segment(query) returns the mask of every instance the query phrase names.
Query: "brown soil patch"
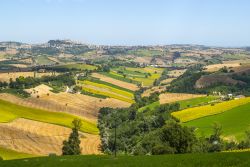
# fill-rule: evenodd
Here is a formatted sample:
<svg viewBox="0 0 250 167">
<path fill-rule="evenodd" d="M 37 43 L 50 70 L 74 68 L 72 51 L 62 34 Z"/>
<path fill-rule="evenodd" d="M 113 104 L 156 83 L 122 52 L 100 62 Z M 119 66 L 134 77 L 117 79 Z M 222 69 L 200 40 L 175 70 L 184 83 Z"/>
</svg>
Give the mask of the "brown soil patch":
<svg viewBox="0 0 250 167">
<path fill-rule="evenodd" d="M 160 97 L 160 104 L 171 103 L 178 101 L 190 99 L 200 97 L 207 96 L 205 95 L 190 94 L 180 93 L 165 93 L 163 94 L 162 94 L 158 97 Z"/>
</svg>

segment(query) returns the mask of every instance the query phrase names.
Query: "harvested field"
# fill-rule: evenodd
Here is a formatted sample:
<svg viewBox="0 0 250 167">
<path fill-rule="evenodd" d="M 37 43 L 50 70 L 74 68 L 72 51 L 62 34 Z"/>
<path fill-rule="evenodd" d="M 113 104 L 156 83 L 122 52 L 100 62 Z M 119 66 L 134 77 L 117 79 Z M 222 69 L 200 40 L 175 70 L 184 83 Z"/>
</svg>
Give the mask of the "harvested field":
<svg viewBox="0 0 250 167">
<path fill-rule="evenodd" d="M 29 89 L 25 89 L 26 92 L 30 93 L 32 97 L 37 97 L 37 96 L 41 97 L 43 96 L 47 96 L 51 94 L 52 94 L 54 93 L 50 91 L 53 90 L 52 88 L 46 85 L 42 84 L 34 88 Z"/>
<path fill-rule="evenodd" d="M 153 87 L 151 89 L 147 89 L 147 90 L 143 92 L 142 97 L 149 96 L 150 96 L 150 94 L 154 93 L 159 92 L 159 93 L 166 90 L 166 87 L 164 86 L 157 86 Z"/>
<path fill-rule="evenodd" d="M 106 76 L 98 73 L 93 73 L 92 76 L 96 78 L 98 78 L 102 81 L 106 82 L 111 83 L 118 86 L 123 87 L 130 90 L 134 91 L 138 90 L 138 86 L 134 84 L 125 82 L 109 77 Z"/>
<path fill-rule="evenodd" d="M 171 103 L 184 100 L 195 98 L 199 97 L 203 97 L 207 95 L 188 94 L 182 93 L 164 93 L 166 94 L 162 94 L 159 96 L 160 100 L 160 104 Z"/>
<path fill-rule="evenodd" d="M 14 80 L 19 77 L 21 76 L 26 77 L 34 77 L 34 72 L 12 72 L 8 73 L 0 73 L 0 82 L 9 82 L 10 78 L 12 78 Z M 36 73 L 36 77 L 48 76 L 52 75 L 52 73 Z"/>
<path fill-rule="evenodd" d="M 173 77 L 171 78 L 176 78 L 180 76 L 185 73 L 186 69 L 182 70 L 175 70 L 169 71 L 168 76 Z"/>
<path fill-rule="evenodd" d="M 131 105 L 130 104 L 122 101 L 111 98 L 101 99 L 93 97 L 80 94 L 60 93 L 56 94 L 51 94 L 48 96 L 43 96 L 39 98 L 37 98 L 33 97 L 24 99 L 16 97 L 16 96 L 8 94 L 0 94 L 0 99 L 6 100 L 19 105 L 46 110 L 51 111 L 68 113 L 83 117 L 88 120 L 96 122 L 97 116 L 100 108 L 105 107 L 119 108 L 122 107 L 128 107 Z"/>
<path fill-rule="evenodd" d="M 8 64 L 14 67 L 22 68 L 26 68 L 28 66 L 24 64 Z"/>
<path fill-rule="evenodd" d="M 240 63 L 224 63 L 226 64 L 222 63 L 224 64 L 215 64 L 206 66 L 204 71 L 209 72 L 215 72 L 219 70 L 224 67 L 231 68 L 235 67 L 239 67 L 240 65 Z"/>
<path fill-rule="evenodd" d="M 169 84 L 175 79 L 177 78 L 169 78 L 167 79 L 166 79 L 162 81 L 161 80 L 161 84 Z"/>
<path fill-rule="evenodd" d="M 150 57 L 137 57 L 133 60 L 136 62 L 141 63 L 150 64 L 152 58 Z"/>
<path fill-rule="evenodd" d="M 61 154 L 62 142 L 67 139 L 70 133 L 71 133 L 71 129 L 56 125 L 55 125 L 20 118 L 8 123 L 1 123 L 0 126 L 0 146 L 6 148 L 20 152 L 38 155 L 47 155 L 51 153 L 55 153 L 59 155 Z M 98 135 L 93 135 L 82 133 L 80 133 L 82 137 L 81 140 L 82 154 L 100 154 L 99 148 L 100 140 Z"/>
</svg>

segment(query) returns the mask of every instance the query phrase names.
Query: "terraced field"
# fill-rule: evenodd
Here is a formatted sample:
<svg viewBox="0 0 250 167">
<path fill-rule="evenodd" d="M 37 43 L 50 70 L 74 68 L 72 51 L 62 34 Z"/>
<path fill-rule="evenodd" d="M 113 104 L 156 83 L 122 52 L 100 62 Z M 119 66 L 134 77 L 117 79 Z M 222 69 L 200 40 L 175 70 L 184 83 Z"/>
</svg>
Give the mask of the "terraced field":
<svg viewBox="0 0 250 167">
<path fill-rule="evenodd" d="M 196 130 L 197 134 L 201 135 L 202 134 L 207 136 L 211 134 L 212 134 L 212 129 L 213 123 L 219 123 L 222 127 L 224 139 L 229 140 L 241 140 L 245 138 L 245 131 L 250 129 L 250 103 L 247 103 L 234 108 L 230 109 L 227 110 L 222 113 L 210 116 L 203 117 L 198 119 L 192 120 L 183 124 L 183 125 L 195 127 L 197 128 Z"/>
<path fill-rule="evenodd" d="M 61 126 L 40 122 L 19 118 L 9 123 L 0 123 L 0 147 L 10 149 L 18 152 L 22 152 L 27 153 L 33 155 L 47 155 L 51 153 L 54 153 L 61 156 L 61 150 L 63 141 L 66 140 L 71 132 L 72 129 Z M 81 137 L 81 145 L 83 154 L 100 154 L 99 148 L 100 140 L 98 135 L 93 135 L 84 133 L 80 133 Z"/>
<path fill-rule="evenodd" d="M 6 101 L 0 100 L 0 112 L 1 116 L 0 118 L 0 122 L 5 123 L 12 121 L 18 118 L 23 118 L 41 122 L 49 123 L 63 126 L 68 127 L 72 127 L 71 123 L 73 119 L 78 118 L 82 120 L 83 125 L 81 129 L 81 131 L 88 133 L 94 134 L 98 134 L 98 130 L 95 123 L 90 122 L 79 117 L 64 113 L 52 112 L 44 110 L 36 109 L 28 107 L 26 107 L 14 104 Z"/>
<path fill-rule="evenodd" d="M 116 99 L 130 103 L 132 103 L 135 101 L 133 100 L 134 96 L 133 93 L 117 88 L 104 84 L 102 84 L 86 80 L 84 81 L 79 81 L 79 82 L 82 86 L 84 91 L 90 92 L 90 93 L 102 95 Z"/>
<path fill-rule="evenodd" d="M 245 98 L 234 100 L 228 101 L 216 104 L 206 105 L 204 106 L 191 108 L 185 109 L 184 110 L 172 113 L 172 115 L 179 119 L 180 119 L 181 122 L 186 122 L 200 118 L 207 116 L 218 114 L 222 113 L 226 111 L 242 105 L 246 104 L 250 102 L 250 98 L 248 97 L 249 98 Z"/>
</svg>

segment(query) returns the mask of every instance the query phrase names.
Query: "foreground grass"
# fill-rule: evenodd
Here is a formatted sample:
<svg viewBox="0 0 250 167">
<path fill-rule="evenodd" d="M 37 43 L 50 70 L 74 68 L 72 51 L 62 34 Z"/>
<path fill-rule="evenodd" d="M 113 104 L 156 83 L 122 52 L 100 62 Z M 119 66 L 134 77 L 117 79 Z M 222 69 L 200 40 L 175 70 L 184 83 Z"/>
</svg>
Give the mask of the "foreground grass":
<svg viewBox="0 0 250 167">
<path fill-rule="evenodd" d="M 35 156 L 30 154 L 22 153 L 7 149 L 3 148 L 0 148 L 0 158 L 1 156 L 4 160 L 19 159 L 28 158 L 35 157 Z"/>
<path fill-rule="evenodd" d="M 200 154 L 189 154 L 171 155 L 149 156 L 120 156 L 116 158 L 109 156 L 75 156 L 53 157 L 47 157 L 27 159 L 21 160 L 1 161 L 0 164 L 1 167 L 53 167 L 57 166 L 64 167 L 117 167 L 197 167 L 224 167 L 232 166 L 237 167 L 249 166 L 250 162 L 250 152 L 242 152 L 240 153 L 222 153 Z"/>
<path fill-rule="evenodd" d="M 32 108 L 26 107 L 14 104 L 6 101 L 0 100 L 0 116 L 1 114 L 0 121 L 1 123 L 9 122 L 15 119 L 19 118 L 23 118 L 42 122 L 54 124 L 63 126 L 68 127 L 72 127 L 72 123 L 71 125 L 73 119 L 78 118 L 82 120 L 83 125 L 81 129 L 81 131 L 88 133 L 94 134 L 98 134 L 98 130 L 95 124 L 87 121 L 79 117 L 64 113 L 58 112 L 53 112 Z"/>
<path fill-rule="evenodd" d="M 247 98 L 243 98 L 241 99 L 228 101 L 212 105 L 207 105 L 199 107 L 190 108 L 179 111 L 172 113 L 172 115 L 179 119 L 180 119 L 181 122 L 186 122 L 200 118 L 211 115 L 219 114 L 236 107 L 246 104 L 250 102 L 250 98 L 249 97 Z"/>
<path fill-rule="evenodd" d="M 249 129 L 250 127 L 250 103 L 243 105 L 232 109 L 227 111 L 220 114 L 205 117 L 184 123 L 184 125 L 189 126 L 196 127 L 197 129 L 196 131 L 198 135 L 200 134 L 205 135 L 207 136 L 212 134 L 212 131 L 213 123 L 218 123 L 223 126 L 222 127 L 223 132 L 223 136 L 235 137 L 236 139 L 240 140 L 244 139 L 245 135 L 245 131 Z"/>
</svg>

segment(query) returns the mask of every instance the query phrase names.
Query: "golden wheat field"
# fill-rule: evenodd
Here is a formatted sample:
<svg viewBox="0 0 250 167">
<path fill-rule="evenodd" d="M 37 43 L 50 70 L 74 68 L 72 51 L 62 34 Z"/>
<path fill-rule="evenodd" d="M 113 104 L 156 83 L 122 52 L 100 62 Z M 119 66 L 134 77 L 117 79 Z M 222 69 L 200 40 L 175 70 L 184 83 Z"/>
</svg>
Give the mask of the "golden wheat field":
<svg viewBox="0 0 250 167">
<path fill-rule="evenodd" d="M 236 107 L 239 106 L 246 104 L 250 102 L 250 98 L 248 97 L 249 98 L 245 98 L 234 100 L 223 102 L 216 104 L 207 105 L 198 107 L 191 108 L 185 109 L 181 111 L 175 112 L 172 113 L 173 116 L 179 119 L 180 119 L 181 122 L 186 122 L 203 117 L 211 115 L 218 114 Z"/>
<path fill-rule="evenodd" d="M 21 152 L 37 155 L 47 155 L 51 153 L 55 153 L 59 156 L 61 153 L 62 144 L 64 140 L 68 139 L 70 132 L 71 134 L 71 129 L 65 127 L 29 120 L 20 118 L 8 123 L 0 123 L 0 147 L 1 147 Z M 100 140 L 98 135 L 93 135 L 84 133 L 80 133 L 81 137 L 81 145 L 83 154 L 100 154 L 99 148 Z"/>
<path fill-rule="evenodd" d="M 199 97 L 203 97 L 207 95 L 196 94 L 192 94 L 180 93 L 165 93 L 163 94 L 162 94 L 159 96 L 160 100 L 160 104 L 171 103 L 178 101 L 190 99 Z"/>
</svg>

